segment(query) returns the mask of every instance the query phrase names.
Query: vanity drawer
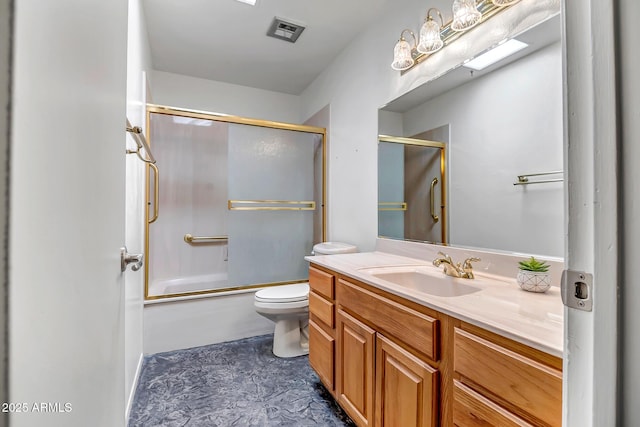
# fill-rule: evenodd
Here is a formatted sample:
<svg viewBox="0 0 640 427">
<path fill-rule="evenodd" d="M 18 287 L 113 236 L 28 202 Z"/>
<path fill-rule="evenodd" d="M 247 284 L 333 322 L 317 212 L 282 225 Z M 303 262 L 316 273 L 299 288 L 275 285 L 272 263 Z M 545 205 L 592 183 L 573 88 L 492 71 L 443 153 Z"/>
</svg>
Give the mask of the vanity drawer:
<svg viewBox="0 0 640 427">
<path fill-rule="evenodd" d="M 492 426 L 515 427 L 531 427 L 532 425 L 467 387 L 454 379 L 453 423 L 455 427 L 481 427 Z"/>
<path fill-rule="evenodd" d="M 438 320 L 368 290 L 362 288 L 343 279 L 339 279 L 336 293 L 338 303 L 374 326 L 388 335 L 408 345 L 421 354 L 434 361 L 439 360 L 439 348 L 438 344 L 439 324 Z"/>
<path fill-rule="evenodd" d="M 335 327 L 334 320 L 335 319 L 334 312 L 334 303 L 331 302 L 320 296 L 315 293 L 315 291 L 311 291 L 309 294 L 309 312 L 317 317 L 321 321 L 332 329 Z"/>
<path fill-rule="evenodd" d="M 320 270 L 310 266 L 309 271 L 309 282 L 310 288 L 319 294 L 329 299 L 335 299 L 334 286 L 334 277 L 333 275 Z"/>
<path fill-rule="evenodd" d="M 558 370 L 461 329 L 456 328 L 454 334 L 454 371 L 460 375 L 461 382 L 505 404 L 513 411 L 525 418 L 533 417 L 551 426 L 560 426 L 562 415 L 562 373 Z"/>
</svg>

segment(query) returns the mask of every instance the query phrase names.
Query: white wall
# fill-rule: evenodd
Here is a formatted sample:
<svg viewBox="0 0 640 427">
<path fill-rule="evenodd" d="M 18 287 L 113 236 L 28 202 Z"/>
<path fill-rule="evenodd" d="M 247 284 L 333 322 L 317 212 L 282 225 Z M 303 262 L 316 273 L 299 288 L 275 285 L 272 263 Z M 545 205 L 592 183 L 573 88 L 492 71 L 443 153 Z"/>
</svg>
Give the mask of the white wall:
<svg viewBox="0 0 640 427">
<path fill-rule="evenodd" d="M 363 250 L 373 250 L 377 233 L 377 160 L 378 108 L 389 101 L 430 80 L 459 63 L 473 52 L 482 51 L 507 36 L 518 32 L 552 13 L 559 11 L 559 0 L 548 0 L 533 2 L 521 2 L 491 19 L 491 25 L 481 25 L 409 72 L 402 76 L 390 68 L 394 45 L 403 29 L 409 27 L 417 31 L 426 11 L 423 1 L 406 0 L 392 3 L 369 28 L 359 35 L 341 54 L 302 94 L 303 116 L 308 117 L 324 105 L 331 104 L 331 143 L 328 164 L 328 184 L 331 191 L 328 202 L 328 217 L 329 221 L 328 240 L 338 240 L 356 244 Z M 431 5 L 445 11 L 445 21 L 449 16 L 450 1 L 438 0 Z"/>
<path fill-rule="evenodd" d="M 127 86 L 127 106 L 126 115 L 132 125 L 146 129 L 146 71 L 151 68 L 150 49 L 146 30 L 144 13 L 141 0 L 129 0 L 128 7 Z M 131 405 L 143 356 L 143 320 L 144 274 L 142 269 L 137 272 L 128 269 L 126 273 L 125 308 L 125 394 L 128 398 L 127 414 Z M 136 155 L 131 154 L 126 157 L 125 244 L 129 252 L 135 254 L 144 253 L 145 165 Z M 130 149 L 138 148 L 130 135 L 127 135 L 127 144 Z"/>
<path fill-rule="evenodd" d="M 561 47 L 558 42 L 499 69 L 472 80 L 405 113 L 403 127 L 406 136 L 411 136 L 449 123 L 451 135 L 448 146 L 449 220 L 450 244 L 490 248 L 532 254 L 562 257 L 564 253 L 564 196 L 562 183 L 534 184 L 527 186 L 514 186 L 518 175 L 563 170 L 562 80 Z"/>
<path fill-rule="evenodd" d="M 300 124 L 300 100 L 298 96 L 198 78 L 153 70 L 149 74 L 150 83 L 154 104 L 198 110 L 215 113 L 219 113 L 251 118 Z"/>
</svg>

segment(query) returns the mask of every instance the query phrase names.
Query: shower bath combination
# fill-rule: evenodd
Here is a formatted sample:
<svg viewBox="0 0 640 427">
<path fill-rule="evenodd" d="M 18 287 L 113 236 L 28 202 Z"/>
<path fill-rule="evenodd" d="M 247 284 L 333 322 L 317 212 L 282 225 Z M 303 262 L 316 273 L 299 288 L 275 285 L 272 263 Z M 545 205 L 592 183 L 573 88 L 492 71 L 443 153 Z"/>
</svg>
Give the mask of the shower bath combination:
<svg viewBox="0 0 640 427">
<path fill-rule="evenodd" d="M 147 186 L 145 296 L 147 300 L 260 288 L 267 286 L 306 282 L 308 273 L 304 255 L 311 253 L 313 245 L 324 240 L 324 212 L 325 128 L 319 128 L 212 114 L 151 105 L 147 109 L 147 136 L 156 160 L 156 167 L 147 167 Z"/>
</svg>

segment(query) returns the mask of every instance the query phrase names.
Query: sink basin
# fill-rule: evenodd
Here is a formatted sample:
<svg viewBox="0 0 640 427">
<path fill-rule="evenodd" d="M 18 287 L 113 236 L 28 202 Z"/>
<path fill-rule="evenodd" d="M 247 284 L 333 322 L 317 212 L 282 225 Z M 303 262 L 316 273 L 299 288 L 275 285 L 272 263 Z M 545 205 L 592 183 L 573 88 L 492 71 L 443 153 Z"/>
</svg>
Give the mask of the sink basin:
<svg viewBox="0 0 640 427">
<path fill-rule="evenodd" d="M 477 279 L 465 279 L 455 278 L 444 275 L 441 270 L 430 266 L 397 266 L 395 267 L 377 267 L 365 268 L 358 270 L 362 272 L 403 287 L 439 297 L 453 297 L 465 295 L 480 291 L 481 288 L 463 282 L 472 282 Z"/>
</svg>

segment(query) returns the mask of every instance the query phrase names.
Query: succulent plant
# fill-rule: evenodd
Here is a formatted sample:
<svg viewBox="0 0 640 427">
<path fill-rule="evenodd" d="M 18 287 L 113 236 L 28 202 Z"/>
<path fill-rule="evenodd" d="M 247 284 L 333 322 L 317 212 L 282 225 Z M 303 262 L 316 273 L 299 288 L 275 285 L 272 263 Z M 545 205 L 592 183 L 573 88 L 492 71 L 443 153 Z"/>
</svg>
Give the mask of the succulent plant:
<svg viewBox="0 0 640 427">
<path fill-rule="evenodd" d="M 533 256 L 528 260 L 519 262 L 519 268 L 522 270 L 534 272 L 547 272 L 550 266 L 547 262 L 543 261 L 538 261 Z"/>
</svg>

